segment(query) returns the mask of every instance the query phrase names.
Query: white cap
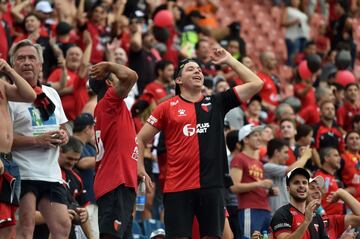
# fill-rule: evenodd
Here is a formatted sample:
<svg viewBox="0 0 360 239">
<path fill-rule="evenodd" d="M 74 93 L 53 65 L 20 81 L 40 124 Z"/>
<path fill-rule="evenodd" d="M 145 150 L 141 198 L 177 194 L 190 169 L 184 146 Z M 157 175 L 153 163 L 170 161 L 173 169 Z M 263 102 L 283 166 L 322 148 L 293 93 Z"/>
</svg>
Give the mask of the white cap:
<svg viewBox="0 0 360 239">
<path fill-rule="evenodd" d="M 311 183 L 315 181 L 321 189 L 324 188 L 325 184 L 324 178 L 321 176 L 317 176 L 313 178 L 311 178 L 309 179 L 309 183 Z"/>
<path fill-rule="evenodd" d="M 160 228 L 161 229 L 158 229 L 154 231 L 150 234 L 150 239 L 151 239 L 157 236 L 161 236 L 165 238 L 165 233 L 164 229 Z"/>
<path fill-rule="evenodd" d="M 37 3 L 35 7 L 35 10 L 41 12 L 45 13 L 49 13 L 53 12 L 53 9 L 48 1 L 41 1 Z"/>
<path fill-rule="evenodd" d="M 238 141 L 241 141 L 246 137 L 251 134 L 255 132 L 260 132 L 266 127 L 263 125 L 259 126 L 255 126 L 252 124 L 248 124 L 244 126 L 239 130 L 238 137 Z"/>
</svg>

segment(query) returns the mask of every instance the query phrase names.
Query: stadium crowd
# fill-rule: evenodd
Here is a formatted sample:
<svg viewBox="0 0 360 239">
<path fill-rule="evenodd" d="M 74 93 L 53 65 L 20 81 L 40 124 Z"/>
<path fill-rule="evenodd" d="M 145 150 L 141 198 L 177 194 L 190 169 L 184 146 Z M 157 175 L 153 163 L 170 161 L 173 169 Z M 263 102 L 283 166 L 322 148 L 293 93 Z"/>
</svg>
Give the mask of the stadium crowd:
<svg viewBox="0 0 360 239">
<path fill-rule="evenodd" d="M 0 239 L 20 238 L 53 239 L 169 238 L 280 239 L 339 239 L 360 238 L 360 74 L 360 2 L 356 0 L 193 0 L 0 0 L 0 200 Z M 146 183 L 146 203 L 136 197 L 140 183 Z"/>
</svg>

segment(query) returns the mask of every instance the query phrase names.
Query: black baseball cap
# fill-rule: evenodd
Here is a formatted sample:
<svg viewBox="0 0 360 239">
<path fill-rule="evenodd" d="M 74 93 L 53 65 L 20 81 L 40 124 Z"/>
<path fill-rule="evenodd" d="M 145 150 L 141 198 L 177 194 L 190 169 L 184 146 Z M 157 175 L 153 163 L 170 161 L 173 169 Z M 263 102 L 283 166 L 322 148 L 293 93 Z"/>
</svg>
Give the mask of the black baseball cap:
<svg viewBox="0 0 360 239">
<path fill-rule="evenodd" d="M 292 178 L 296 175 L 302 175 L 306 177 L 308 181 L 311 177 L 311 176 L 308 170 L 304 168 L 298 167 L 294 169 L 289 172 L 286 177 L 286 184 L 289 185 L 291 178 Z"/>
<path fill-rule="evenodd" d="M 73 131 L 76 132 L 80 132 L 86 128 L 86 126 L 90 125 L 94 125 L 95 123 L 94 117 L 89 113 L 81 113 L 74 121 L 74 126 Z"/>
</svg>

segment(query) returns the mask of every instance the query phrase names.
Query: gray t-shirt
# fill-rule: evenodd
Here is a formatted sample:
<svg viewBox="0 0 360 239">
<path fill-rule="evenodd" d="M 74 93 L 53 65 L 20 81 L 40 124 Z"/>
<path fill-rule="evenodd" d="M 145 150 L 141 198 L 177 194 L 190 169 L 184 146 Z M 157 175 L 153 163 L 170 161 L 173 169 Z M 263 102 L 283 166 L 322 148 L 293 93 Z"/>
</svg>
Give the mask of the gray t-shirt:
<svg viewBox="0 0 360 239">
<path fill-rule="evenodd" d="M 288 166 L 271 163 L 265 163 L 264 166 L 265 177 L 269 179 L 273 180 L 273 186 L 275 186 L 279 188 L 279 195 L 277 196 L 273 196 L 269 197 L 269 202 L 272 212 L 273 215 L 277 209 L 284 205 L 289 203 L 289 195 L 286 188 L 286 174 L 288 167 Z"/>
</svg>

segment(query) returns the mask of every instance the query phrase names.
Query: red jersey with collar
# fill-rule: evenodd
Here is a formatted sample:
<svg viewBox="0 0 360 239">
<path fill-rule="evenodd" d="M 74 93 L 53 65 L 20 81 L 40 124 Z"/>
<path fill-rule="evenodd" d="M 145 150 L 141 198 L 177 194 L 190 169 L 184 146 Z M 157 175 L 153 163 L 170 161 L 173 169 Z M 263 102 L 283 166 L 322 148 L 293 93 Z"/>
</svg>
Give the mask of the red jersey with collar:
<svg viewBox="0 0 360 239">
<path fill-rule="evenodd" d="M 349 102 L 345 101 L 343 105 L 337 111 L 337 122 L 339 126 L 341 126 L 344 130 L 349 131 L 352 129 L 352 120 L 355 115 L 360 114 L 360 107 L 357 107 L 350 104 Z"/>
<path fill-rule="evenodd" d="M 73 93 L 65 94 L 60 96 L 64 110 L 66 115 L 69 120 L 74 120 L 81 113 L 83 108 L 87 102 L 89 98 L 86 87 L 86 79 L 81 79 L 76 72 L 67 69 L 67 74 L 66 87 L 73 87 Z M 61 77 L 62 72 L 62 68 L 56 68 L 51 74 L 48 79 L 48 82 L 59 82 Z"/>
<path fill-rule="evenodd" d="M 109 88 L 104 97 L 98 103 L 95 109 L 95 134 L 98 153 L 96 157 L 96 173 L 94 183 L 94 192 L 97 199 L 114 189 L 123 184 L 127 187 L 137 189 L 137 170 L 138 150 L 136 142 L 136 134 L 134 124 L 129 111 L 123 99 L 117 96 L 113 88 Z"/>
<path fill-rule="evenodd" d="M 305 215 L 290 204 L 288 204 L 281 207 L 277 210 L 272 218 L 271 223 L 271 229 L 273 233 L 273 238 L 276 239 L 278 235 L 285 232 L 288 233 L 292 233 L 297 230 L 297 229 L 303 222 L 305 218 Z M 324 226 L 321 216 L 317 214 L 315 214 L 312 221 L 308 227 L 308 228 L 301 239 L 329 239 Z"/>
<path fill-rule="evenodd" d="M 333 175 L 323 170 L 319 170 L 315 172 L 314 176 L 322 176 L 325 182 L 325 189 L 322 199 L 321 203 L 327 215 L 343 214 L 344 210 L 343 203 L 339 202 L 335 203 L 328 203 L 327 201 L 327 197 L 332 193 L 337 191 L 339 187 L 340 180 L 339 180 Z"/>
<path fill-rule="evenodd" d="M 359 202 L 360 200 L 360 154 L 353 154 L 350 152 L 346 151 L 346 152 L 342 154 L 342 157 L 344 165 L 343 166 L 341 172 L 342 179 L 344 184 L 345 184 L 345 187 L 354 187 L 356 192 L 354 196 Z"/>
<path fill-rule="evenodd" d="M 264 85 L 262 89 L 259 94 L 261 97 L 265 102 L 274 106 L 277 106 L 279 103 L 279 94 L 276 86 L 274 82 L 271 77 L 267 74 L 260 71 L 256 73 L 259 78 L 264 81 Z"/>
<path fill-rule="evenodd" d="M 339 128 L 335 122 L 333 124 L 331 127 L 326 126 L 326 125 L 321 122 L 318 123 L 318 124 L 314 126 L 314 133 L 315 147 L 318 149 L 325 147 L 333 147 L 337 148 L 340 152 L 344 152 L 345 146 L 344 140 L 342 134 Z"/>
<path fill-rule="evenodd" d="M 223 131 L 224 123 L 224 117 L 227 112 L 240 104 L 240 100 L 235 90 L 231 89 L 227 91 L 216 95 L 203 97 L 197 102 L 193 103 L 186 100 L 180 96 L 176 96 L 158 105 L 147 120 L 148 123 L 164 133 L 167 152 L 166 161 L 166 165 L 160 165 L 160 171 L 166 166 L 164 192 L 176 192 L 194 189 L 224 186 L 224 175 L 228 172 L 228 168 L 225 143 Z"/>
</svg>

